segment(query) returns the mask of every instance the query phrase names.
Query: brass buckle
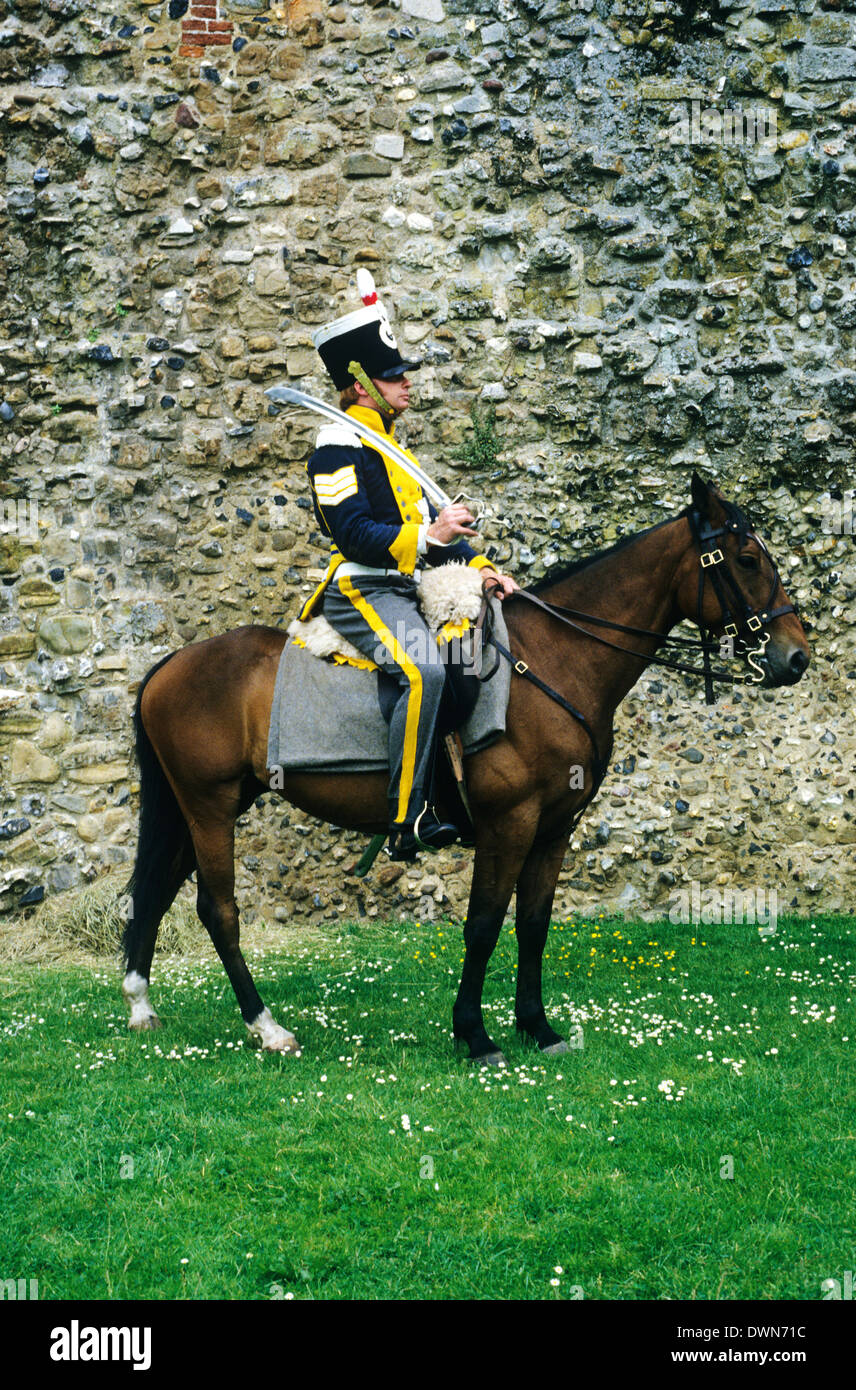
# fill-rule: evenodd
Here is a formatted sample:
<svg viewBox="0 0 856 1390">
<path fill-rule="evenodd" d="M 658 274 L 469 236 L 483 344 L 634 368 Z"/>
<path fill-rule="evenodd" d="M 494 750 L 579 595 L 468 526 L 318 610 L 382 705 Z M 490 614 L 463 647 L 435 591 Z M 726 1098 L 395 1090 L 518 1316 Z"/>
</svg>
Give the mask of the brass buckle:
<svg viewBox="0 0 856 1390">
<path fill-rule="evenodd" d="M 738 633 L 738 628 L 736 623 L 730 623 L 725 626 L 724 631 L 725 635 L 737 637 Z"/>
<path fill-rule="evenodd" d="M 526 673 L 529 669 L 528 665 L 523 660 L 517 660 L 514 665 L 514 669 L 517 673 L 522 675 Z"/>
<path fill-rule="evenodd" d="M 756 615 L 752 615 L 747 620 L 747 627 L 749 631 L 756 632 L 760 630 L 763 624 L 760 618 Z"/>
<path fill-rule="evenodd" d="M 703 552 L 700 557 L 702 568 L 707 568 L 722 562 L 724 558 L 722 550 L 717 548 L 709 552 Z"/>
</svg>

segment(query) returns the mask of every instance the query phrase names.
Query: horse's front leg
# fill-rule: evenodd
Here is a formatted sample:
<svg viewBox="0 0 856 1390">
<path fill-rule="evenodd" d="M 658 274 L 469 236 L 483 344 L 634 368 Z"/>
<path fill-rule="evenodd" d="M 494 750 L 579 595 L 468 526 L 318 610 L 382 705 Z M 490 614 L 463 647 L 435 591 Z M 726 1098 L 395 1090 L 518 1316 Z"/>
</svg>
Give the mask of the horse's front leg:
<svg viewBox="0 0 856 1390">
<path fill-rule="evenodd" d="M 569 1051 L 569 1044 L 548 1023 L 542 999 L 542 963 L 557 881 L 567 847 L 568 833 L 563 833 L 559 838 L 544 845 L 534 845 L 526 858 L 517 884 L 516 927 L 518 942 L 518 969 L 515 1010 L 518 1029 L 533 1040 L 544 1053 L 551 1055 Z"/>
<path fill-rule="evenodd" d="M 477 848 L 464 934 L 465 956 L 460 986 L 453 1010 L 453 1028 L 455 1040 L 468 1046 L 471 1058 L 482 1063 L 505 1065 L 506 1059 L 485 1028 L 482 1011 L 482 995 L 487 964 L 495 948 L 517 877 L 527 848 L 514 849 L 515 835 L 506 821 L 502 836 L 490 832 L 486 842 L 482 836 Z"/>
</svg>

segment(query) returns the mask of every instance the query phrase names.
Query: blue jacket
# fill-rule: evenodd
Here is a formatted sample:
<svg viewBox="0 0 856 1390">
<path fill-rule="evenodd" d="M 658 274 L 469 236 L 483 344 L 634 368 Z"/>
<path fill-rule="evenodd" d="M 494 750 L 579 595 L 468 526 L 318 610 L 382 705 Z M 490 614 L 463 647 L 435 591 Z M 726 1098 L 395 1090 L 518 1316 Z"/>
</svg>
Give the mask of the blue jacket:
<svg viewBox="0 0 856 1390">
<path fill-rule="evenodd" d="M 304 606 L 300 620 L 310 617 L 322 601 L 323 591 L 343 559 L 379 569 L 386 568 L 412 575 L 421 555 L 430 566 L 459 560 L 478 568 L 491 567 L 491 561 L 476 552 L 464 539 L 448 545 L 431 544 L 426 531 L 439 512 L 423 494 L 421 487 L 394 459 L 365 444 L 343 424 L 326 427 L 319 432 L 314 452 L 306 465 L 311 482 L 315 514 L 321 529 L 331 539 L 331 561 L 323 582 Z M 381 433 L 383 428 L 378 412 L 352 405 L 346 413 Z M 386 433 L 395 441 L 393 424 Z"/>
</svg>

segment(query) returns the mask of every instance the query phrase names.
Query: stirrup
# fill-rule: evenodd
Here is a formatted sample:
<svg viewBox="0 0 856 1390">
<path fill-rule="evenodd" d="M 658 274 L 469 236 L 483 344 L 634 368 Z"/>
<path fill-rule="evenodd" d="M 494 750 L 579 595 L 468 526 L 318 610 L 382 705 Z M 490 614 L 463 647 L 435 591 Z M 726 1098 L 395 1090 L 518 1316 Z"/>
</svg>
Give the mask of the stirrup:
<svg viewBox="0 0 856 1390">
<path fill-rule="evenodd" d="M 448 847 L 459 839 L 458 827 L 450 822 L 441 822 L 433 809 L 426 803 L 413 825 L 413 836 L 419 848 L 433 851 Z"/>
</svg>

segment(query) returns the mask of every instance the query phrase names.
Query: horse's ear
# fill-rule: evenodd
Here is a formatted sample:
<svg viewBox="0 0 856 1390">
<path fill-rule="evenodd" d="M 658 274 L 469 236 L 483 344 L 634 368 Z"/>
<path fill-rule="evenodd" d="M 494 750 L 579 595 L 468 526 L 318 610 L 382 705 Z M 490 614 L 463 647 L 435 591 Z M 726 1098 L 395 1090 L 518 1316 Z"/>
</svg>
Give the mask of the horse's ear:
<svg viewBox="0 0 856 1390">
<path fill-rule="evenodd" d="M 702 519 L 707 519 L 709 513 L 711 492 L 709 485 L 694 470 L 691 481 L 691 495 L 694 508 Z"/>
</svg>

